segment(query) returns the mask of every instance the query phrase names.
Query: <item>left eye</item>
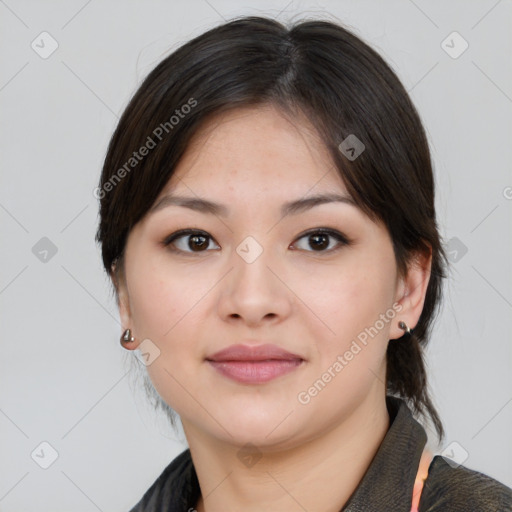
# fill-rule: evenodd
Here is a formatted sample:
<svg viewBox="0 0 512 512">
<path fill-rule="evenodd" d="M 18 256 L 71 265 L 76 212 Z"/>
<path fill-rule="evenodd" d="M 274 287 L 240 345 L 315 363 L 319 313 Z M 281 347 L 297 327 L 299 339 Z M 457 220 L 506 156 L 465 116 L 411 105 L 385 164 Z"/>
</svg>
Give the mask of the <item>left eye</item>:
<svg viewBox="0 0 512 512">
<path fill-rule="evenodd" d="M 301 236 L 298 240 L 306 239 L 307 241 L 306 245 L 313 249 L 311 252 L 329 252 L 349 243 L 348 239 L 339 232 L 330 230 L 315 230 Z M 333 238 L 336 243 L 331 244 Z M 301 247 L 301 249 L 308 250 L 307 248 Z M 328 240 L 331 239 L 331 242 Z"/>
</svg>

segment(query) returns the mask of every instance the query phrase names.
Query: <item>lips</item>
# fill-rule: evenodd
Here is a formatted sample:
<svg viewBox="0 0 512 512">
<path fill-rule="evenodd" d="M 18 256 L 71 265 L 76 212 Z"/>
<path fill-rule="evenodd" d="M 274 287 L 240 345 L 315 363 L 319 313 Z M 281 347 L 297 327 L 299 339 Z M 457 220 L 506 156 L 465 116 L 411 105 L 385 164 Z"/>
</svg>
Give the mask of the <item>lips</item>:
<svg viewBox="0 0 512 512">
<path fill-rule="evenodd" d="M 253 385 L 263 384 L 294 371 L 302 366 L 304 359 L 298 355 L 285 350 L 275 345 L 268 344 L 253 346 L 239 344 L 228 347 L 206 358 L 207 362 L 218 372 L 225 377 L 240 384 Z"/>
<path fill-rule="evenodd" d="M 301 356 L 290 352 L 272 344 L 266 344 L 255 346 L 237 344 L 226 348 L 206 358 L 209 361 L 219 362 L 234 361 L 244 361 L 248 362 L 277 360 L 278 361 L 291 361 L 304 360 Z"/>
</svg>

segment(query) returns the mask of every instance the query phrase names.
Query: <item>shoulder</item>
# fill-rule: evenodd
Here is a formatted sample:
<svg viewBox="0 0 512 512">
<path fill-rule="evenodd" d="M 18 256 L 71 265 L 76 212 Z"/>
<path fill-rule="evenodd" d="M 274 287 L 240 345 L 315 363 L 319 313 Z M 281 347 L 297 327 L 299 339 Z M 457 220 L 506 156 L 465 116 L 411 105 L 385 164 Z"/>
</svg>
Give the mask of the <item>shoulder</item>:
<svg viewBox="0 0 512 512">
<path fill-rule="evenodd" d="M 484 474 L 460 465 L 456 467 L 444 457 L 437 455 L 433 459 L 429 467 L 428 476 L 425 481 L 419 507 L 419 512 L 435 512 L 439 511 L 464 512 L 470 511 L 475 512 L 512 512 L 512 489 L 498 481 Z"/>
<path fill-rule="evenodd" d="M 170 462 L 153 484 L 149 488 L 140 500 L 129 512 L 168 512 L 186 510 L 190 499 L 194 494 L 195 490 L 194 483 L 194 473 L 190 450 L 186 449 Z"/>
</svg>

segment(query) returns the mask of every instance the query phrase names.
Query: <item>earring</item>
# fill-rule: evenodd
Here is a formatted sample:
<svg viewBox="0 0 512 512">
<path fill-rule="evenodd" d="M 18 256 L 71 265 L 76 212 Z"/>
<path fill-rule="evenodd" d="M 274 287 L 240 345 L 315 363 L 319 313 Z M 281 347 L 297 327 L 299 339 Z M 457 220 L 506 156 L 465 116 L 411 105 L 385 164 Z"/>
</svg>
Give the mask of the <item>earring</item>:
<svg viewBox="0 0 512 512">
<path fill-rule="evenodd" d="M 135 341 L 135 339 L 132 335 L 131 337 L 131 331 L 130 329 L 126 329 L 122 335 L 120 340 L 122 345 L 124 344 L 122 343 L 130 343 Z"/>
<path fill-rule="evenodd" d="M 399 321 L 398 326 L 408 334 L 411 335 L 412 332 L 409 328 L 405 322 L 401 321 Z"/>
</svg>

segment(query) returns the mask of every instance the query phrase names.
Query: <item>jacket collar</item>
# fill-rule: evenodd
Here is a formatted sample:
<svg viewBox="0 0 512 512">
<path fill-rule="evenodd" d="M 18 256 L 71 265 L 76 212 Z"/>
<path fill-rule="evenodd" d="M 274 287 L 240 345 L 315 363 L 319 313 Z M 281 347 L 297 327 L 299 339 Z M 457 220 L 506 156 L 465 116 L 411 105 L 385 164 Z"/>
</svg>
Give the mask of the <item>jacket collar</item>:
<svg viewBox="0 0 512 512">
<path fill-rule="evenodd" d="M 354 492 L 342 510 L 344 512 L 380 512 L 384 511 L 405 512 L 410 511 L 415 479 L 420 460 L 427 438 L 424 428 L 414 419 L 405 401 L 399 398 L 387 395 L 386 403 L 390 418 L 391 425 L 365 474 Z"/>
</svg>

